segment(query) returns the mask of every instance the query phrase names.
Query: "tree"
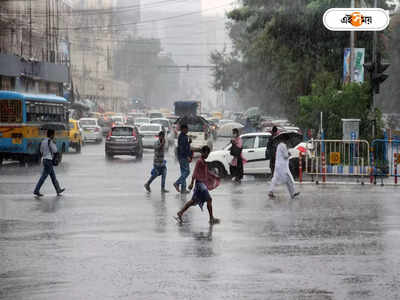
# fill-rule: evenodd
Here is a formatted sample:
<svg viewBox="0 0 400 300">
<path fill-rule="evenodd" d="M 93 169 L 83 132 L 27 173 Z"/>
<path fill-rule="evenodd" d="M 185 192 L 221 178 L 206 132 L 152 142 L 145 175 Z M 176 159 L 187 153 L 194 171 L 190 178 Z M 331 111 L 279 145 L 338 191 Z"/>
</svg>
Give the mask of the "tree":
<svg viewBox="0 0 400 300">
<path fill-rule="evenodd" d="M 360 119 L 360 138 L 371 140 L 371 121 L 369 120 L 370 110 L 370 88 L 368 83 L 361 84 L 353 83 L 343 86 L 342 90 L 337 90 L 335 80 L 333 74 L 325 72 L 313 82 L 311 95 L 299 97 L 299 111 L 296 122 L 302 129 L 315 128 L 319 128 L 320 122 L 320 111 L 324 115 L 323 127 L 326 138 L 333 139 L 342 139 L 342 123 L 341 119 L 352 118 L 356 118 Z M 379 121 L 377 125 L 378 132 L 380 132 L 381 122 Z M 378 120 L 380 120 L 380 113 L 377 109 Z"/>
<path fill-rule="evenodd" d="M 131 92 L 132 96 L 136 96 L 143 97 L 146 105 L 161 105 L 168 101 L 167 96 L 173 94 L 170 92 L 178 90 L 179 82 L 179 74 L 175 68 L 174 72 L 170 72 L 175 63 L 170 57 L 160 55 L 162 50 L 160 40 L 156 39 L 137 38 L 129 37 L 121 45 L 119 49 L 115 52 L 113 66 L 114 74 L 117 78 L 128 82 L 131 86 Z"/>
<path fill-rule="evenodd" d="M 259 105 L 268 111 L 272 109 L 285 111 L 293 121 L 296 116 L 299 108 L 297 98 L 303 95 L 309 95 L 312 90 L 312 82 L 324 72 L 330 72 L 333 76 L 336 88 L 340 88 L 343 60 L 343 49 L 349 46 L 349 33 L 328 31 L 323 25 L 322 20 L 323 13 L 330 7 L 345 7 L 349 5 L 349 1 L 339 0 L 301 0 L 297 1 L 285 0 L 278 1 L 270 0 L 245 0 L 240 8 L 235 9 L 228 13 L 229 23 L 229 33 L 233 43 L 233 49 L 230 53 L 218 52 L 212 54 L 211 59 L 217 66 L 215 74 L 215 88 L 225 90 L 230 87 L 235 88 L 239 95 L 251 105 Z M 372 34 L 368 32 L 358 32 L 357 37 L 357 47 L 366 48 L 366 53 L 370 53 Z M 368 0 L 369 5 L 374 1 Z"/>
</svg>

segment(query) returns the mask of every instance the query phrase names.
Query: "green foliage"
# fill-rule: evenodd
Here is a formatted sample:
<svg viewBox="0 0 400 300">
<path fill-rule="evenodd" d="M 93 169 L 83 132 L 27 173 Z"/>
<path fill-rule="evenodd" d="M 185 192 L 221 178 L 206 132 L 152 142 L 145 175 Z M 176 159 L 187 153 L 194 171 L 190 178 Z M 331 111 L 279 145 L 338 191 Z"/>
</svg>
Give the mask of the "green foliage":
<svg viewBox="0 0 400 300">
<path fill-rule="evenodd" d="M 325 133 L 325 137 L 331 139 L 342 139 L 342 123 L 341 119 L 351 118 L 360 119 L 360 138 L 370 140 L 371 130 L 371 122 L 368 118 L 370 111 L 370 88 L 368 84 L 362 84 L 354 83 L 344 86 L 342 90 L 337 90 L 334 76 L 330 73 L 324 72 L 319 74 L 315 81 L 313 82 L 311 95 L 299 97 L 299 112 L 297 118 L 297 124 L 303 128 L 319 128 L 320 122 L 320 112 L 323 112 L 323 128 Z M 377 125 L 378 132 L 380 132 L 381 121 Z M 380 120 L 380 113 L 377 111 L 377 119 Z"/>
<path fill-rule="evenodd" d="M 210 60 L 217 65 L 214 85 L 216 89 L 226 90 L 233 87 L 241 98 L 246 101 L 248 106 L 258 105 L 268 111 L 284 110 L 290 119 L 294 120 L 299 108 L 298 97 L 302 95 L 310 95 L 312 91 L 312 84 L 320 73 L 329 72 L 332 77 L 332 83 L 336 89 L 340 89 L 343 64 L 343 49 L 349 46 L 349 32 L 335 32 L 327 30 L 322 24 L 322 16 L 327 9 L 333 7 L 349 7 L 349 0 L 243 0 L 242 6 L 228 13 L 230 36 L 233 42 L 233 51 L 229 53 L 225 51 L 213 53 Z M 366 60 L 370 60 L 372 33 L 368 32 L 357 32 L 357 47 L 366 48 L 367 55 Z M 367 5 L 371 6 L 374 1 L 368 0 Z"/>
</svg>

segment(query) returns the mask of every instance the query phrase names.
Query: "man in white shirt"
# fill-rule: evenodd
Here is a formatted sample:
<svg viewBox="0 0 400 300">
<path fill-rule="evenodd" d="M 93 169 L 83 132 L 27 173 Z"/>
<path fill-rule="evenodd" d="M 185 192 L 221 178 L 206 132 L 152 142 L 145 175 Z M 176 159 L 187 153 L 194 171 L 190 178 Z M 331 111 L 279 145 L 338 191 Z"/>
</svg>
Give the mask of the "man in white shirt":
<svg viewBox="0 0 400 300">
<path fill-rule="evenodd" d="M 281 139 L 281 141 L 278 146 L 276 150 L 276 159 L 274 171 L 272 180 L 270 186 L 269 193 L 269 197 L 273 198 L 274 196 L 273 190 L 277 184 L 286 184 L 290 195 L 291 199 L 293 199 L 301 193 L 295 191 L 294 180 L 289 168 L 289 158 L 290 154 L 287 148 L 288 137 L 284 135 Z"/>
<path fill-rule="evenodd" d="M 47 132 L 47 137 L 41 143 L 40 147 L 40 151 L 42 155 L 43 161 L 43 169 L 42 174 L 38 182 L 34 191 L 34 195 L 38 197 L 44 196 L 40 193 L 40 189 L 43 184 L 48 176 L 50 175 L 53 184 L 56 190 L 58 196 L 60 196 L 62 192 L 64 192 L 66 188 L 60 188 L 59 184 L 56 177 L 53 166 L 53 161 L 52 163 L 54 153 L 57 153 L 57 148 L 53 140 L 55 134 L 54 130 L 50 129 Z"/>
</svg>

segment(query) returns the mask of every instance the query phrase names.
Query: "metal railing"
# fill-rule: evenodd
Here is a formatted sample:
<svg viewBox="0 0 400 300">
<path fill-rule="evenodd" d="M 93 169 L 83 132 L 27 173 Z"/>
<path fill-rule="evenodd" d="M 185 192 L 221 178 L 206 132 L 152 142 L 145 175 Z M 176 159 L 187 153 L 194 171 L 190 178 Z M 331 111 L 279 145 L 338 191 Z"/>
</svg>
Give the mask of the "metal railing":
<svg viewBox="0 0 400 300">
<path fill-rule="evenodd" d="M 327 176 L 357 176 L 362 178 L 368 176 L 370 173 L 370 147 L 368 141 L 364 140 L 310 140 L 307 144 L 307 151 L 300 156 L 299 171 L 300 175 L 299 178 L 301 182 L 303 178 L 303 174 L 307 174 L 313 176 L 321 176 L 324 183 Z"/>
</svg>

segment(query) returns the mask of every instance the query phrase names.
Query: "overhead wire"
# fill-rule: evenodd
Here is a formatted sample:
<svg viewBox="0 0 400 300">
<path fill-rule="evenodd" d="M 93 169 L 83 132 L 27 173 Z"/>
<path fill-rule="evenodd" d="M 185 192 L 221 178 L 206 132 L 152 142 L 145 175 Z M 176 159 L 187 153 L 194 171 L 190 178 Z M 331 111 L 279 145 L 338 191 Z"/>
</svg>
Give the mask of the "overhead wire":
<svg viewBox="0 0 400 300">
<path fill-rule="evenodd" d="M 99 25 L 75 27 L 70 28 L 68 27 L 62 28 L 58 28 L 58 30 L 79 30 L 97 28 L 105 28 L 116 27 L 132 25 L 136 25 L 156 22 L 165 21 L 169 20 L 197 14 L 201 14 L 203 12 L 213 10 L 220 8 L 229 6 L 233 4 L 235 2 L 230 2 L 230 3 L 206 9 L 195 11 L 185 13 L 177 15 L 162 18 L 156 19 L 145 20 L 137 22 L 131 22 L 116 24 L 103 25 Z"/>
<path fill-rule="evenodd" d="M 84 16 L 103 15 L 119 13 L 124 13 L 134 11 L 141 11 L 145 8 L 149 8 L 160 7 L 164 6 L 165 4 L 169 5 L 172 3 L 181 4 L 187 0 L 163 0 L 161 1 L 153 2 L 146 5 L 139 4 L 121 7 L 102 8 L 94 9 L 73 9 L 69 12 L 65 12 L 57 15 L 61 17 L 78 16 Z M 18 10 L 4 9 L 11 13 L 2 13 L 8 15 L 19 15 L 22 13 Z M 46 12 L 37 12 L 32 14 L 32 17 L 46 17 L 46 14 Z M 47 15 L 54 16 L 58 16 L 55 14 L 47 14 Z"/>
</svg>

